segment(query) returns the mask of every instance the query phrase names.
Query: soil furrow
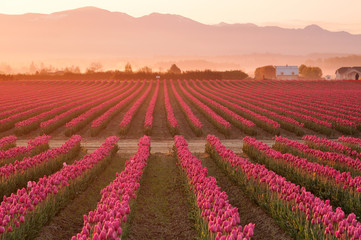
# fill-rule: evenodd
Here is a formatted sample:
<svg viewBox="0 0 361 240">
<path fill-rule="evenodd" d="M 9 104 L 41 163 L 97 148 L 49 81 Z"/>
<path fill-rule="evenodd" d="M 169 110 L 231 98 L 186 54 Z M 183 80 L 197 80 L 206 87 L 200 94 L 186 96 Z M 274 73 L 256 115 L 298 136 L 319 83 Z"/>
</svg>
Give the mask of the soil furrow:
<svg viewBox="0 0 361 240">
<path fill-rule="evenodd" d="M 227 194 L 231 205 L 238 208 L 239 213 L 241 220 L 241 225 L 243 226 L 251 222 L 255 224 L 255 230 L 254 235 L 251 239 L 260 240 L 272 240 L 270 239 L 279 240 L 292 239 L 275 221 L 272 217 L 267 214 L 263 209 L 247 197 L 247 195 L 235 182 L 231 180 L 223 170 L 217 166 L 213 159 L 209 158 L 208 154 L 196 154 L 197 157 L 202 160 L 202 165 L 207 168 L 209 176 L 213 176 L 217 179 L 217 183 L 221 188 L 223 192 L 224 190 Z"/>
<path fill-rule="evenodd" d="M 142 176 L 141 185 L 138 193 L 136 202 L 133 209 L 133 215 L 130 219 L 127 238 L 133 240 L 137 239 L 141 240 L 146 239 L 193 239 L 197 237 L 197 233 L 194 227 L 194 223 L 188 217 L 190 207 L 188 204 L 184 186 L 181 177 L 175 158 L 169 155 L 159 154 L 152 154 L 148 161 L 146 169 Z"/>
<path fill-rule="evenodd" d="M 122 171 L 124 168 L 124 164 L 129 155 L 119 155 L 119 154 L 112 158 L 109 164 L 99 176 L 97 176 L 87 189 L 79 194 L 67 207 L 62 210 L 45 226 L 43 228 L 36 239 L 39 240 L 58 240 L 69 239 L 81 231 L 83 224 L 83 216 L 96 208 L 98 202 L 101 198 L 100 191 L 116 178 L 115 174 Z"/>
</svg>

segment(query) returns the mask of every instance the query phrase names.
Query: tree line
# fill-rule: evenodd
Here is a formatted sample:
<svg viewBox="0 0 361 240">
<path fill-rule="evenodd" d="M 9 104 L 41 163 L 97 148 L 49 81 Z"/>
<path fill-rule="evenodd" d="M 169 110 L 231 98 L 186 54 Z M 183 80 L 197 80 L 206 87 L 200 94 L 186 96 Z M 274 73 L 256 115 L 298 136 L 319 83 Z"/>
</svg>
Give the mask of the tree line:
<svg viewBox="0 0 361 240">
<path fill-rule="evenodd" d="M 79 71 L 59 71 L 55 72 L 43 71 L 38 71 L 33 74 L 16 74 L 12 75 L 0 74 L 0 80 L 100 80 L 98 79 L 107 80 L 116 80 L 139 79 L 154 79 L 158 77 L 165 79 L 205 79 L 203 80 L 215 79 L 242 80 L 248 77 L 246 73 L 240 70 L 221 71 L 207 70 L 181 71 L 179 67 L 173 64 L 167 72 L 153 72 L 152 69 L 146 66 L 134 72 L 131 66 L 128 62 L 125 66 L 124 71 L 116 70 L 102 71 L 100 65 L 94 64 L 89 67 L 86 72 L 82 73 Z"/>
</svg>

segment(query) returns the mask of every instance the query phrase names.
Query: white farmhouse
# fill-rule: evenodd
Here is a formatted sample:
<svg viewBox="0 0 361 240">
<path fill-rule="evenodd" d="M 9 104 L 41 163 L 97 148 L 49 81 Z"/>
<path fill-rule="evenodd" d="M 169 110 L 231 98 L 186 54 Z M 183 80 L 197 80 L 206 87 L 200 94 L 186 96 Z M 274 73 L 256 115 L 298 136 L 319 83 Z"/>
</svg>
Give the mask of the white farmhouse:
<svg viewBox="0 0 361 240">
<path fill-rule="evenodd" d="M 299 79 L 299 70 L 298 66 L 291 66 L 285 65 L 287 66 L 275 66 L 276 70 L 276 79 L 281 80 L 295 80 Z"/>
<path fill-rule="evenodd" d="M 336 80 L 357 80 L 361 79 L 361 67 L 342 67 L 336 70 Z"/>
</svg>

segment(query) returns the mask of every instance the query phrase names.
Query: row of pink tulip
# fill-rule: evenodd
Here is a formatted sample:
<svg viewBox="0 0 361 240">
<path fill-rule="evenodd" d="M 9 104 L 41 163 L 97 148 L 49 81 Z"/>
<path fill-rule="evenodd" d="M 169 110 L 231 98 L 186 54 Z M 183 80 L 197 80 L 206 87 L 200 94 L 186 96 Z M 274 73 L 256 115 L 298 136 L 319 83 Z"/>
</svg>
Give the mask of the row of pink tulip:
<svg viewBox="0 0 361 240">
<path fill-rule="evenodd" d="M 166 81 L 164 81 L 164 95 L 165 107 L 167 118 L 167 123 L 170 133 L 173 135 L 177 134 L 179 131 L 179 124 L 175 117 L 173 109 L 171 105 L 168 92 L 167 85 Z"/>
<path fill-rule="evenodd" d="M 141 105 L 147 97 L 150 92 L 152 88 L 153 82 L 153 80 L 151 80 L 151 81 L 148 88 L 147 89 L 136 101 L 124 115 L 122 120 L 119 126 L 119 132 L 121 135 L 125 135 L 127 132 L 130 126 L 132 120 L 134 116 L 139 109 Z"/>
<path fill-rule="evenodd" d="M 12 114 L 8 117 L 1 120 L 0 121 L 0 131 L 4 131 L 14 127 L 17 122 L 30 118 L 36 115 L 38 115 L 46 111 L 48 111 L 54 108 L 57 108 L 61 106 L 65 103 L 68 103 L 72 101 L 70 99 L 69 101 L 69 96 L 64 96 L 66 97 L 57 97 L 52 101 L 43 101 L 43 103 L 35 107 L 28 106 L 25 110 L 26 111 L 18 111 Z M 76 92 L 76 91 L 72 92 L 75 96 Z"/>
<path fill-rule="evenodd" d="M 329 151 L 338 152 L 344 154 L 348 156 L 356 157 L 360 158 L 360 154 L 356 151 L 351 149 L 351 147 L 346 146 L 334 141 L 332 141 L 326 138 L 322 138 L 314 135 L 307 135 L 302 138 L 305 142 L 306 144 L 312 148 L 318 149 L 324 151 Z"/>
<path fill-rule="evenodd" d="M 291 140 L 287 138 L 279 136 L 275 136 L 275 143 L 273 148 L 283 153 L 291 153 L 291 154 L 306 158 L 312 161 L 317 162 L 323 165 L 328 165 L 342 172 L 350 172 L 352 176 L 361 176 L 361 160 L 357 158 L 355 159 L 336 152 L 326 152 L 319 150 L 311 148 L 308 145 L 300 143 L 294 140 Z"/>
<path fill-rule="evenodd" d="M 294 119 L 287 116 L 281 115 L 277 113 L 264 108 L 258 106 L 262 103 L 261 102 L 255 101 L 253 102 L 256 104 L 252 104 L 239 98 L 235 98 L 228 95 L 229 100 L 230 99 L 234 102 L 257 113 L 264 115 L 262 119 L 260 120 L 264 121 L 270 125 L 272 125 L 276 128 L 280 126 L 281 127 L 291 131 L 298 131 L 302 132 L 303 131 L 299 128 L 303 128 L 304 124 L 299 122 Z M 201 83 L 200 84 L 204 89 L 208 91 L 212 91 L 213 93 L 217 93 L 215 90 L 205 87 L 205 85 Z M 218 94 L 222 93 L 223 99 L 225 96 L 225 88 L 220 88 Z M 269 121 L 267 117 L 271 118 L 274 122 Z M 231 95 L 234 96 L 236 95 Z M 277 122 L 278 124 L 275 123 Z"/>
<path fill-rule="evenodd" d="M 202 167 L 201 161 L 198 159 L 189 151 L 187 142 L 183 136 L 176 135 L 174 139 L 174 148 L 176 156 L 185 175 L 196 209 L 198 209 L 199 216 L 195 216 L 200 219 L 202 233 L 206 234 L 204 237 L 208 239 L 250 239 L 254 233 L 254 224 L 250 223 L 243 227 L 240 224 L 240 217 L 237 208 L 231 206 L 226 193 L 221 191 L 220 187 L 216 184 L 216 178 L 207 176 L 207 169 Z"/>
<path fill-rule="evenodd" d="M 66 101 L 71 97 L 76 94 L 76 91 L 79 95 L 79 90 L 77 89 L 75 92 L 73 89 L 71 93 L 66 93 L 66 95 L 60 95 L 60 90 L 58 94 L 62 97 L 56 96 L 54 96 L 54 93 L 49 94 L 51 93 L 43 94 L 46 96 L 41 96 L 41 99 L 30 99 L 21 101 L 22 104 L 18 106 L 14 106 L 11 108 L 5 111 L 0 112 L 0 119 L 3 119 L 12 115 L 19 113 L 24 112 L 30 109 L 41 107 L 48 104 L 52 104 L 56 103 L 60 101 Z"/>
<path fill-rule="evenodd" d="M 347 106 L 340 106 L 340 101 L 337 105 L 333 104 L 329 105 L 330 103 L 323 100 L 316 104 L 317 100 L 313 97 L 308 98 L 305 96 L 299 96 L 296 94 L 285 93 L 287 94 L 278 94 L 274 95 L 278 98 L 279 96 L 282 102 L 284 99 L 287 103 L 291 103 L 295 106 L 299 106 L 317 112 L 323 113 L 332 116 L 353 121 L 357 123 L 361 121 L 361 115 L 358 109 L 351 108 L 351 109 L 348 108 L 349 102 Z"/>
<path fill-rule="evenodd" d="M 36 155 L 37 154 L 48 149 L 49 148 L 49 144 L 48 144 L 51 137 L 49 136 L 44 135 L 42 136 L 37 137 L 33 140 L 29 140 L 27 146 L 22 146 L 14 147 L 4 151 L 5 150 L 0 150 L 0 166 L 15 161 L 16 159 L 21 160 L 23 157 L 28 156 Z"/>
<path fill-rule="evenodd" d="M 38 182 L 29 181 L 26 188 L 18 189 L 17 194 L 12 194 L 8 197 L 4 197 L 0 207 L 0 239 L 31 239 L 35 237 L 36 231 L 44 224 L 72 199 L 79 191 L 83 190 L 88 186 L 91 179 L 96 176 L 107 161 L 117 150 L 118 137 L 108 137 L 101 146 L 92 153 L 85 156 L 71 165 L 64 164 L 64 167 L 59 171 L 47 177 L 40 178 Z"/>
<path fill-rule="evenodd" d="M 213 85 L 208 84 L 210 88 L 207 88 L 203 83 L 199 83 L 202 88 L 208 92 L 221 96 L 221 98 L 217 98 L 225 104 L 231 106 L 242 113 L 242 109 L 238 109 L 241 107 L 246 108 L 249 114 L 243 116 L 253 120 L 257 125 L 265 130 L 274 134 L 279 134 L 279 127 L 281 127 L 292 132 L 294 132 L 298 135 L 303 135 L 303 128 L 304 124 L 299 122 L 292 118 L 277 113 L 260 106 L 262 106 L 262 101 L 255 101 L 255 100 L 251 103 L 246 99 L 242 100 L 238 95 L 230 94 L 233 89 L 222 88 L 221 84 L 215 88 Z M 262 116 L 261 119 L 257 116 Z M 253 114 L 258 113 L 258 115 Z"/>
<path fill-rule="evenodd" d="M 350 172 L 341 172 L 327 165 L 324 166 L 287 153 L 283 154 L 271 148 L 267 145 L 253 138 L 245 137 L 243 140 L 243 151 L 249 156 L 270 169 L 287 178 L 287 179 L 307 188 L 312 192 L 320 196 L 320 197 L 330 199 L 335 206 L 342 206 L 345 211 L 350 212 L 354 212 L 359 216 L 361 216 L 361 176 L 352 177 Z M 320 191 L 320 189 L 324 189 L 326 191 Z"/>
<path fill-rule="evenodd" d="M 287 115 L 296 116 L 294 117 L 300 118 L 304 117 L 306 119 L 328 127 L 333 128 L 332 127 L 347 134 L 351 134 L 355 133 L 357 125 L 352 121 L 345 119 L 321 113 L 317 111 L 312 110 L 308 110 L 305 106 L 300 107 L 294 106 L 293 102 L 283 96 L 278 96 L 276 100 L 272 94 L 270 94 L 268 90 L 263 91 L 259 91 L 251 93 L 244 90 L 239 90 L 240 93 L 241 91 L 243 96 L 245 92 L 247 98 L 255 97 L 259 98 L 264 102 L 271 105 L 275 109 L 279 112 L 283 109 L 287 111 Z"/>
<path fill-rule="evenodd" d="M 119 91 L 118 94 L 96 106 L 88 110 L 77 117 L 66 123 L 65 127 L 66 125 L 65 135 L 72 135 L 83 127 L 88 123 L 98 116 L 102 114 L 122 100 L 126 97 L 138 86 L 139 82 L 138 80 L 137 83 L 132 87 L 126 91 L 125 92 Z"/>
<path fill-rule="evenodd" d="M 137 153 L 128 160 L 125 164 L 125 169 L 120 174 L 116 173 L 116 179 L 101 191 L 102 196 L 94 211 L 90 211 L 88 215 L 84 215 L 84 220 L 83 227 L 80 233 L 72 237 L 72 240 L 80 240 L 84 239 L 103 240 L 101 239 L 117 240 L 121 239 L 123 233 L 127 223 L 127 217 L 131 210 L 131 201 L 136 198 L 137 191 L 140 186 L 140 180 L 150 154 L 150 136 L 144 136 L 139 140 Z"/>
<path fill-rule="evenodd" d="M 333 108 L 329 109 L 329 107 L 324 105 L 325 104 L 317 104 L 312 101 L 312 99 L 307 100 L 298 96 L 296 96 L 292 94 L 278 94 L 280 95 L 276 95 L 278 100 L 279 99 L 283 102 L 283 98 L 288 101 L 285 103 L 291 103 L 295 106 L 296 106 L 308 109 L 312 111 L 317 112 L 338 118 L 343 119 L 348 119 L 348 120 L 353 122 L 357 125 L 360 125 L 357 123 L 361 122 L 361 116 L 357 112 L 344 109 L 340 108 L 340 106 L 337 107 L 339 108 Z"/>
<path fill-rule="evenodd" d="M 293 97 L 298 96 L 298 99 L 293 99 L 295 103 L 300 100 L 308 100 L 310 104 L 305 104 L 314 106 L 314 103 L 320 104 L 320 107 L 325 109 L 331 106 L 336 112 L 343 112 L 347 114 L 352 113 L 352 115 L 361 117 L 360 106 L 359 90 L 354 85 L 341 82 L 333 82 L 335 83 L 316 81 L 312 81 L 308 83 L 304 82 L 297 82 L 293 83 L 281 82 L 277 84 L 274 82 L 265 87 L 264 84 L 257 84 L 248 90 L 252 92 L 260 92 L 259 89 L 265 90 L 261 93 L 269 93 L 269 87 L 273 88 L 271 97 L 272 95 L 277 100 L 279 96 L 286 97 L 292 95 Z M 234 81 L 232 83 L 232 88 L 236 85 L 241 85 L 239 88 L 249 84 L 245 84 Z"/>
<path fill-rule="evenodd" d="M 70 109 L 88 102 L 92 99 L 96 99 L 99 96 L 103 96 L 98 92 L 103 92 L 102 88 L 94 90 L 89 89 L 84 93 L 79 91 L 78 94 L 75 98 L 74 96 L 70 99 L 68 98 L 58 104 L 64 104 L 60 106 L 27 119 L 16 123 L 15 126 L 15 133 L 18 135 L 22 135 L 27 133 L 40 127 L 40 123 L 52 118 L 59 114 L 69 110 Z"/>
<path fill-rule="evenodd" d="M 229 97 L 228 98 L 237 103 L 241 105 L 254 111 L 274 119 L 274 121 L 278 122 L 281 127 L 289 125 L 293 125 L 296 127 L 301 128 L 305 125 L 304 124 L 290 117 L 278 114 L 275 112 L 259 106 L 260 105 L 262 105 L 263 101 L 257 101 L 253 99 L 254 104 L 250 103 L 247 99 L 241 98 L 241 95 L 235 94 L 231 94 L 227 96 Z M 234 92 L 234 88 L 229 89 L 227 88 L 222 87 L 222 85 L 217 85 L 218 88 L 219 86 L 219 93 L 223 93 L 222 97 L 225 97 L 228 90 L 229 91 Z M 208 91 L 211 91 L 215 93 L 215 88 L 206 88 L 204 84 L 200 84 Z M 268 123 L 275 126 L 273 127 L 275 127 L 279 126 L 272 122 Z M 265 119 L 267 123 L 269 120 Z M 210 87 L 213 85 L 209 85 Z M 245 100 L 240 100 L 243 99 Z"/>
<path fill-rule="evenodd" d="M 93 121 L 92 120 L 91 127 L 91 134 L 92 136 L 96 136 L 102 129 L 106 128 L 107 123 L 117 114 L 129 104 L 130 104 L 132 100 L 136 97 L 143 88 L 145 86 L 145 82 L 144 80 L 141 86 L 140 86 L 136 89 L 139 83 L 139 80 L 133 87 L 123 93 L 118 97 L 122 97 L 122 100 L 112 107 L 110 108 L 104 113 L 99 117 Z"/>
<path fill-rule="evenodd" d="M 41 131 L 46 133 L 50 133 L 59 127 L 75 117 L 79 116 L 79 114 L 83 113 L 93 107 L 105 101 L 110 99 L 115 96 L 119 94 L 119 90 L 123 90 L 128 87 L 129 83 L 123 87 L 124 83 L 122 83 L 115 89 L 110 90 L 96 95 L 88 99 L 89 101 L 77 107 L 73 108 L 46 121 L 41 122 L 40 125 Z"/>
<path fill-rule="evenodd" d="M 191 109 L 188 105 L 182 98 L 177 91 L 174 85 L 173 80 L 170 80 L 170 82 L 174 95 L 184 114 L 193 131 L 194 131 L 197 136 L 200 136 L 202 133 L 202 128 L 203 126 L 199 119 L 195 116 Z"/>
<path fill-rule="evenodd" d="M 7 136 L 0 139 L 0 150 L 8 150 L 8 149 L 16 146 L 16 142 L 17 138 L 16 136 Z"/>
<path fill-rule="evenodd" d="M 193 83 L 194 89 L 189 85 L 188 81 L 185 81 L 185 84 L 187 87 L 192 93 L 192 94 L 200 99 L 203 99 L 205 103 L 206 102 L 208 106 L 213 107 L 223 113 L 223 115 L 228 116 L 234 121 L 238 122 L 248 128 L 252 128 L 256 125 L 253 122 L 242 117 L 226 107 L 226 106 L 222 105 L 216 101 L 212 100 L 214 99 L 218 99 L 217 100 L 223 99 L 217 96 L 213 95 L 208 92 L 208 94 L 211 98 L 205 96 L 207 92 L 200 88 L 196 85 L 195 86 L 194 81 L 190 81 Z M 203 91 L 203 94 L 199 93 Z"/>
<path fill-rule="evenodd" d="M 158 78 L 156 85 L 156 88 L 154 92 L 153 96 L 149 104 L 145 115 L 144 126 L 144 131 L 147 135 L 151 135 L 153 124 L 153 115 L 156 103 L 158 98 L 159 88 L 160 83 Z"/>
<path fill-rule="evenodd" d="M 14 127 L 16 122 L 23 120 L 38 114 L 42 112 L 47 111 L 56 107 L 59 107 L 60 104 L 57 102 L 54 103 L 45 105 L 41 104 L 41 105 L 35 108 L 28 109 L 27 111 L 21 112 L 11 115 L 8 117 L 4 119 L 0 120 L 0 131 L 5 131 L 10 129 Z"/>
<path fill-rule="evenodd" d="M 247 106 L 247 103 L 241 103 L 239 100 L 229 96 L 229 95 L 222 92 L 211 89 L 205 86 L 203 83 L 199 82 L 200 88 L 195 84 L 195 88 L 199 91 L 213 99 L 221 103 L 225 106 L 235 111 L 239 114 L 251 120 L 246 120 L 249 122 L 248 127 L 250 129 L 254 128 L 255 124 L 267 131 L 273 134 L 279 134 L 280 124 L 277 122 L 263 115 L 259 114 L 254 111 L 250 110 L 250 106 Z M 246 132 L 246 133 L 254 135 L 255 131 L 254 129 L 253 132 Z"/>
<path fill-rule="evenodd" d="M 208 106 L 213 109 L 217 112 L 223 117 L 234 124 L 234 125 L 238 127 L 244 132 L 251 135 L 255 135 L 256 134 L 255 125 L 252 121 L 249 120 L 244 118 L 233 111 L 226 106 L 225 106 L 221 104 L 217 101 L 213 100 L 214 99 L 221 100 L 218 97 L 208 92 L 204 91 L 196 85 L 195 85 L 193 80 L 192 82 L 194 87 L 191 87 L 188 83 L 188 81 L 185 81 L 185 84 L 192 94 Z"/>
<path fill-rule="evenodd" d="M 348 128 L 351 130 L 344 133 L 346 133 L 351 134 L 356 131 L 357 125 L 354 121 L 352 121 L 345 119 L 318 112 L 314 110 L 310 110 L 306 109 L 303 107 L 299 107 L 291 105 L 292 102 L 286 101 L 288 102 L 284 103 L 279 99 L 277 99 L 276 103 L 277 102 L 278 106 L 288 109 L 295 112 L 302 113 L 306 115 L 330 122 L 332 123 L 332 127 L 341 131 L 344 132 L 344 127 Z"/>
<path fill-rule="evenodd" d="M 285 86 L 282 83 L 277 86 L 277 90 L 284 90 L 280 92 L 273 91 L 274 96 L 277 98 L 280 96 L 286 98 L 288 98 L 296 103 L 310 105 L 306 107 L 316 107 L 320 109 L 327 109 L 332 110 L 336 113 L 341 112 L 348 114 L 349 110 L 350 111 L 357 114 L 356 115 L 361 117 L 361 114 L 358 112 L 360 107 L 355 107 L 353 103 L 355 103 L 358 101 L 348 101 L 346 105 L 344 101 L 347 99 L 342 91 L 341 87 L 345 86 L 339 86 L 331 87 L 336 84 L 323 83 L 321 89 L 317 89 L 317 82 L 310 82 L 309 86 L 311 86 L 313 91 L 304 91 L 304 89 L 298 87 L 298 88 L 285 89 L 281 86 Z M 349 96 L 351 96 L 353 92 L 346 90 Z M 336 95 L 341 95 L 341 98 L 340 98 Z M 233 82 L 232 86 L 237 83 Z M 327 92 L 323 91 L 327 88 Z M 324 101 L 326 97 L 328 101 Z"/>
<path fill-rule="evenodd" d="M 334 119 L 332 120 L 337 121 L 337 120 L 332 118 L 332 117 L 337 118 L 345 118 L 344 114 L 339 116 L 338 117 L 339 113 L 334 111 L 329 111 L 325 110 L 325 106 L 324 105 L 320 105 L 316 108 L 312 98 L 307 100 L 304 99 L 306 98 L 301 97 L 296 94 L 292 93 L 292 94 L 286 92 L 278 93 L 272 93 L 272 95 L 265 89 L 263 90 L 257 92 L 263 95 L 268 99 L 272 100 L 273 99 L 277 99 L 280 105 L 281 104 L 286 104 L 283 106 L 286 106 L 296 111 L 302 111 L 305 113 L 315 114 L 320 117 L 323 118 L 327 119 L 326 118 L 330 117 L 329 120 Z M 321 114 L 325 114 L 324 116 Z M 319 113 L 320 115 L 317 114 Z"/>
<path fill-rule="evenodd" d="M 25 184 L 29 180 L 33 180 L 43 176 L 46 173 L 50 173 L 60 167 L 64 161 L 70 160 L 78 154 L 80 149 L 80 145 L 81 137 L 78 135 L 74 135 L 66 142 L 60 147 L 44 151 L 42 151 L 37 155 L 30 157 L 25 157 L 20 161 L 16 160 L 15 162 L 6 164 L 0 168 L 0 195 L 6 195 L 16 189 L 20 186 Z M 46 145 L 48 147 L 47 141 L 49 140 L 49 136 L 42 136 L 43 142 L 38 146 L 42 146 Z"/>
<path fill-rule="evenodd" d="M 262 96 L 256 96 L 249 93 L 245 89 L 241 91 L 237 90 L 237 91 L 226 88 L 222 88 L 224 94 L 226 93 L 224 89 L 227 89 L 227 94 L 233 97 L 233 99 L 241 99 L 247 102 L 249 102 L 257 105 L 284 116 L 288 117 L 292 116 L 293 119 L 299 122 L 304 123 L 304 126 L 313 130 L 321 132 L 325 134 L 331 134 L 332 123 L 325 121 L 297 112 L 286 109 L 283 107 L 277 107 L 277 100 L 271 103 L 262 98 Z M 293 122 L 291 119 L 290 123 Z M 220 86 L 216 84 L 215 86 Z"/>
<path fill-rule="evenodd" d="M 338 138 L 338 141 L 345 145 L 349 147 L 353 150 L 355 150 L 360 153 L 361 151 L 361 140 L 360 138 L 348 137 L 342 136 Z"/>
<path fill-rule="evenodd" d="M 214 112 L 213 110 L 190 93 L 184 88 L 180 80 L 178 80 L 178 84 L 181 90 L 186 97 L 192 102 L 195 107 L 199 110 L 215 125 L 217 129 L 226 135 L 230 134 L 231 124 L 221 116 Z"/>
<path fill-rule="evenodd" d="M 357 221 L 355 214 L 351 213 L 347 216 L 343 210 L 339 207 L 334 211 L 329 200 L 322 200 L 306 190 L 306 188 L 286 180 L 286 178 L 271 171 L 263 165 L 253 163 L 247 159 L 239 157 L 232 151 L 224 146 L 217 137 L 210 135 L 207 138 L 206 150 L 212 157 L 222 165 L 225 169 L 236 181 L 247 189 L 250 189 L 249 194 L 253 198 L 271 214 L 295 238 L 300 239 L 360 239 L 361 235 L 361 223 Z M 247 138 L 244 140 L 251 143 L 255 139 Z"/>
<path fill-rule="evenodd" d="M 42 86 L 38 84 L 32 88 L 28 89 L 30 93 L 27 95 L 25 90 L 22 91 L 22 95 L 14 98 L 13 91 L 11 91 L 8 95 L 4 94 L 11 100 L 8 104 L 3 103 L 0 107 L 0 119 L 18 112 L 25 111 L 31 108 L 34 108 L 44 104 L 45 103 L 51 103 L 55 102 L 59 100 L 59 95 L 63 100 L 71 96 L 77 96 L 80 91 L 85 92 L 96 87 L 91 85 L 81 87 L 76 85 L 69 88 L 70 90 L 65 93 L 61 87 L 53 87 L 49 85 L 44 85 Z M 33 93 L 36 92 L 36 95 Z"/>
</svg>

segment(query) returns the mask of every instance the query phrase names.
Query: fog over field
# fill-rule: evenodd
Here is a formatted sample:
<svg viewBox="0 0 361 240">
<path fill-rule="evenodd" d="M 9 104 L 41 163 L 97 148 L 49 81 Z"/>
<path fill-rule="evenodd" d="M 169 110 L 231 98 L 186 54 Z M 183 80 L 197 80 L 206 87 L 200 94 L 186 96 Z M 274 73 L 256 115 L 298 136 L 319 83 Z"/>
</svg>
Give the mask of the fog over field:
<svg viewBox="0 0 361 240">
<path fill-rule="evenodd" d="M 256 67 L 264 65 L 298 65 L 308 62 L 323 68 L 325 73 L 332 73 L 343 64 L 327 64 L 326 59 L 338 56 L 361 55 L 361 34 L 352 34 L 345 32 L 332 32 L 315 25 L 310 25 L 303 28 L 283 28 L 275 26 L 261 27 L 254 24 L 231 24 L 221 23 L 213 25 L 207 25 L 179 15 L 154 13 L 140 17 L 133 17 L 124 13 L 110 11 L 93 7 L 86 7 L 77 9 L 46 14 L 38 14 L 32 13 L 20 15 L 0 14 L 0 27 L 1 31 L 0 48 L 0 71 L 5 73 L 28 72 L 30 63 L 50 65 L 60 68 L 71 65 L 79 66 L 83 71 L 92 62 L 101 62 L 105 69 L 124 69 L 124 65 L 129 61 L 135 69 L 148 65 L 155 71 L 166 71 L 173 62 L 177 63 L 182 70 L 207 69 L 221 70 L 230 69 L 241 69 L 251 74 Z M 360 64 L 359 59 L 354 61 L 354 65 Z"/>
</svg>

